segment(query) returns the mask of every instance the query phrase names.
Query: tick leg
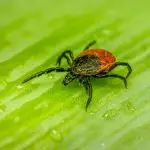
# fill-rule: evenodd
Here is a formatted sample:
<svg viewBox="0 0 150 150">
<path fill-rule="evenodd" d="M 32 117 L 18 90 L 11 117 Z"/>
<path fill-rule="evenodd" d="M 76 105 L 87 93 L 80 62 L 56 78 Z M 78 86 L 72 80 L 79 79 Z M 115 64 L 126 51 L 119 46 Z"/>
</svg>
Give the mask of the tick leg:
<svg viewBox="0 0 150 150">
<path fill-rule="evenodd" d="M 72 82 L 73 80 L 77 78 L 77 76 L 71 72 L 69 72 L 65 77 L 62 83 L 64 84 L 62 85 L 66 85 L 65 86 Z"/>
<path fill-rule="evenodd" d="M 80 83 L 83 84 L 84 87 L 88 95 L 88 99 L 85 107 L 87 112 L 87 109 L 91 101 L 92 97 L 92 93 L 93 89 L 92 91 L 92 85 L 90 79 L 85 78 L 87 79 L 85 79 L 84 77 L 83 79 L 79 79 Z"/>
<path fill-rule="evenodd" d="M 32 75 L 25 79 L 24 80 L 21 84 L 22 84 L 29 81 L 30 80 L 32 80 L 34 78 L 41 76 L 41 75 L 50 73 L 54 71 L 59 72 L 67 72 L 71 70 L 68 68 L 64 68 L 56 67 L 54 68 L 49 68 L 42 71 L 36 73 Z"/>
<path fill-rule="evenodd" d="M 64 58 L 68 61 L 67 62 L 71 67 L 72 62 L 70 62 L 74 60 L 74 57 L 72 51 L 68 50 L 64 51 L 58 58 L 56 64 L 58 64 L 60 67 L 62 59 Z M 70 56 L 67 55 L 68 53 L 69 55 Z"/>
<path fill-rule="evenodd" d="M 93 45 L 96 44 L 96 40 L 94 40 L 88 44 L 84 49 L 84 51 L 88 49 Z"/>
<path fill-rule="evenodd" d="M 93 77 L 102 78 L 110 78 L 108 77 L 112 78 L 116 78 L 121 79 L 124 83 L 126 89 L 127 87 L 127 81 L 125 77 L 115 74 L 108 74 L 104 75 L 98 74 L 100 75 L 96 75 Z"/>
<path fill-rule="evenodd" d="M 128 72 L 126 76 L 127 79 L 132 72 L 132 69 L 130 65 L 126 62 L 116 62 L 114 66 L 110 69 L 110 71 L 118 66 L 126 66 L 128 68 Z"/>
<path fill-rule="evenodd" d="M 62 59 L 65 58 L 66 59 L 69 66 L 71 66 L 71 62 L 69 57 L 65 54 L 63 56 L 59 57 L 58 58 L 56 64 L 58 64 L 60 67 Z"/>
</svg>

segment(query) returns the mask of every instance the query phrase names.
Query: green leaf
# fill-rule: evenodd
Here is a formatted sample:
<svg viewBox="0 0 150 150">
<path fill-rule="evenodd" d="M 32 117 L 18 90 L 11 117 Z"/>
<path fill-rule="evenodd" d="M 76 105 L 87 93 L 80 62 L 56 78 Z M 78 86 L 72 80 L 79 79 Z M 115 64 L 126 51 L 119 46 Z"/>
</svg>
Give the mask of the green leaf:
<svg viewBox="0 0 150 150">
<path fill-rule="evenodd" d="M 64 0 L 57 1 L 41 0 L 0 0 L 0 71 L 0 150 L 19 150 L 23 149 L 32 150 L 71 150 L 75 149 L 82 150 L 89 150 L 93 149 L 98 150 L 149 150 L 150 144 L 150 119 L 150 71 L 149 67 L 150 63 L 150 40 L 149 1 L 139 1 L 101 0 L 78 0 L 74 1 Z M 27 77 L 34 73 L 49 67 L 56 66 L 56 59 L 65 49 L 71 49 L 76 57 L 78 56 L 85 46 L 93 40 L 97 40 L 97 44 L 92 46 L 98 48 L 107 49 L 115 55 L 118 61 L 129 62 L 133 69 L 133 72 L 128 80 L 128 89 L 124 88 L 123 83 L 116 79 L 93 79 L 93 99 L 86 113 L 85 108 L 87 97 L 83 87 L 78 82 L 74 82 L 65 87 L 61 83 L 66 73 L 52 73 L 33 80 L 23 85 L 18 85 Z M 113 71 L 122 75 L 126 74 L 126 68 L 119 67 Z M 64 60 L 62 66 L 68 66 Z"/>
</svg>

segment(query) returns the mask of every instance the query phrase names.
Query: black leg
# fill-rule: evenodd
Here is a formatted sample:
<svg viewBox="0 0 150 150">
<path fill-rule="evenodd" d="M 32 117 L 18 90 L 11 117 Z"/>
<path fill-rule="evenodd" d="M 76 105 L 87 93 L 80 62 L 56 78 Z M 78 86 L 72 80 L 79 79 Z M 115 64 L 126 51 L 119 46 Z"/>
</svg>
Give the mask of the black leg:
<svg viewBox="0 0 150 150">
<path fill-rule="evenodd" d="M 110 71 L 118 66 L 126 66 L 128 68 L 128 72 L 126 76 L 127 79 L 132 72 L 132 69 L 130 65 L 126 62 L 116 62 L 113 67 L 108 71 Z"/>
<path fill-rule="evenodd" d="M 96 44 L 96 40 L 93 41 L 87 45 L 84 49 L 85 50 L 89 49 L 92 45 Z"/>
<path fill-rule="evenodd" d="M 98 75 L 96 75 L 92 77 L 103 78 L 107 78 L 111 77 L 112 78 L 116 78 L 121 79 L 124 83 L 126 89 L 127 87 L 127 81 L 125 77 L 115 74 L 103 74 L 105 75 L 100 74 Z"/>
<path fill-rule="evenodd" d="M 37 77 L 42 76 L 40 75 L 51 73 L 52 71 L 61 72 L 67 72 L 71 70 L 68 68 L 64 69 L 66 68 L 54 67 L 56 68 L 49 68 L 45 70 L 38 72 L 30 76 L 24 80 L 21 84 L 22 84 L 29 81 L 30 80 Z"/>
<path fill-rule="evenodd" d="M 63 56 L 59 57 L 58 58 L 56 64 L 58 64 L 59 67 L 61 64 L 62 59 L 65 58 L 66 59 L 69 66 L 71 66 L 71 62 L 69 57 L 65 54 Z"/>
<path fill-rule="evenodd" d="M 77 78 L 77 76 L 70 71 L 65 77 L 62 83 L 66 86 L 67 85 L 73 81 L 73 80 Z"/>
<path fill-rule="evenodd" d="M 87 109 L 91 101 L 92 97 L 92 85 L 90 79 L 86 78 L 82 78 L 84 79 L 79 79 L 80 83 L 83 84 L 86 91 L 88 95 L 88 99 L 85 107 L 87 112 Z"/>
<path fill-rule="evenodd" d="M 66 58 L 68 65 L 69 63 L 70 67 L 72 62 L 70 62 L 74 60 L 74 57 L 72 51 L 68 50 L 64 51 L 58 58 L 56 64 L 58 64 L 60 66 L 61 64 L 61 60 L 64 58 Z M 70 56 L 67 55 L 68 53 L 69 55 Z M 70 57 L 70 58 L 69 59 L 69 57 Z M 70 59 L 71 59 L 71 60 L 70 61 Z"/>
</svg>

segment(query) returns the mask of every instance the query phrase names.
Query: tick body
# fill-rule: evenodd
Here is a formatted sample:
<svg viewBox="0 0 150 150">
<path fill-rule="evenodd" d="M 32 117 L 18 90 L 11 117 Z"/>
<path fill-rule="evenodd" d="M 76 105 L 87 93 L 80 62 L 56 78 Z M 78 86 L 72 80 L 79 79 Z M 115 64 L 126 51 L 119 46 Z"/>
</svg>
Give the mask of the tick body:
<svg viewBox="0 0 150 150">
<path fill-rule="evenodd" d="M 123 82 L 126 88 L 127 86 L 127 79 L 131 73 L 132 69 L 130 65 L 126 62 L 116 62 L 116 58 L 113 55 L 113 54 L 103 49 L 92 49 L 90 48 L 94 43 L 95 45 L 96 41 L 93 41 L 87 45 L 84 50 L 78 57 L 74 58 L 72 51 L 68 50 L 65 51 L 58 57 L 57 62 L 58 67 L 50 68 L 47 69 L 34 74 L 24 80 L 22 83 L 24 83 L 36 77 L 49 73 L 53 71 L 60 72 L 68 72 L 65 77 L 62 83 L 65 85 L 67 85 L 71 82 L 76 79 L 83 85 L 88 95 L 88 99 L 85 107 L 87 109 L 91 101 L 92 97 L 92 87 L 91 78 L 117 78 L 123 81 Z M 112 70 L 118 66 L 123 66 L 127 67 L 128 71 L 127 75 L 124 77 L 120 75 L 111 73 L 111 69 Z M 69 66 L 68 68 L 64 68 L 60 67 L 62 59 L 66 59 Z"/>
<path fill-rule="evenodd" d="M 85 75 L 89 76 L 98 74 L 99 73 L 106 72 L 115 64 L 115 60 L 116 60 L 114 56 L 109 52 L 105 50 L 101 49 L 91 49 L 87 50 L 81 53 L 79 57 L 77 57 L 73 63 L 72 71 L 76 74 Z"/>
</svg>

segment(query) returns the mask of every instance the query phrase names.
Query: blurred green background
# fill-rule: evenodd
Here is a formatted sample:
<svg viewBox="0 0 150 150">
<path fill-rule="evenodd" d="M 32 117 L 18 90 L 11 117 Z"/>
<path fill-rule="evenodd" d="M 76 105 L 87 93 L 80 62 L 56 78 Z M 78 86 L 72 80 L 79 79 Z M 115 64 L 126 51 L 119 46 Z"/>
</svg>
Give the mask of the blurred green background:
<svg viewBox="0 0 150 150">
<path fill-rule="evenodd" d="M 124 1 L 118 0 L 75 0 L 77 1 L 65 0 L 0 0 L 0 150 L 20 150 L 24 149 L 29 150 L 96 150 L 149 150 L 150 148 L 150 86 L 150 8 L 150 1 L 143 0 L 128 0 Z M 49 67 L 55 66 L 57 57 L 66 49 L 71 49 L 74 53 L 76 57 L 91 40 L 97 40 L 97 44 L 92 47 L 107 49 L 115 55 L 118 61 L 125 61 L 130 63 L 133 68 L 133 72 L 128 81 L 128 89 L 125 89 L 121 81 L 114 79 L 109 79 L 93 80 L 93 99 L 86 113 L 85 108 L 87 97 L 83 87 L 76 81 L 65 87 L 61 83 L 65 73 L 54 73 L 40 77 L 22 86 L 17 86 L 23 79 L 31 74 Z M 115 69 L 115 73 L 126 75 L 126 69 L 122 68 Z M 65 60 L 62 66 L 67 66 Z"/>
</svg>

